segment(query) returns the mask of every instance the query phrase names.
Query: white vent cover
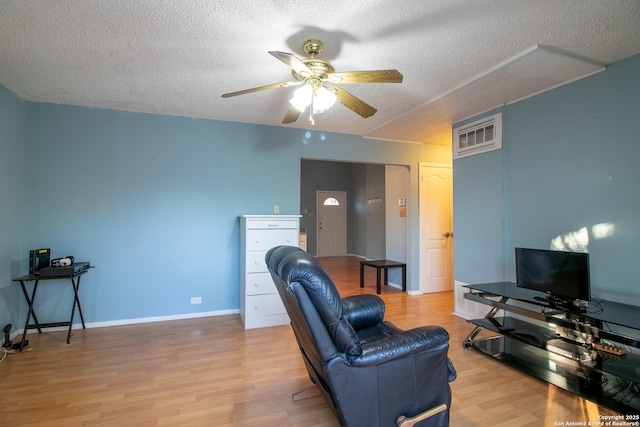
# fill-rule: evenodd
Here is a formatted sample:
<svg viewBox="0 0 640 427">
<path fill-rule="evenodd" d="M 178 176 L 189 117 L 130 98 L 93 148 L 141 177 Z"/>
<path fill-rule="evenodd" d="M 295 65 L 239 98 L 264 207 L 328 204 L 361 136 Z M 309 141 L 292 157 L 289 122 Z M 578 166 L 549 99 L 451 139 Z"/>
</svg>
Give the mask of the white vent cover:
<svg viewBox="0 0 640 427">
<path fill-rule="evenodd" d="M 502 115 L 499 113 L 469 124 L 453 129 L 453 158 L 456 159 L 502 148 Z"/>
</svg>

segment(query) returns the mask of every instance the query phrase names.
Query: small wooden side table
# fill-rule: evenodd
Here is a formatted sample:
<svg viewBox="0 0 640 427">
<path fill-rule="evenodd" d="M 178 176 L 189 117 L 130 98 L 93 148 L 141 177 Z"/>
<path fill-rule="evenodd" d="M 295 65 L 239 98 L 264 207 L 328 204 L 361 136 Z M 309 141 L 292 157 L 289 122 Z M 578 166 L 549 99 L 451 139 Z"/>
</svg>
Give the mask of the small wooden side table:
<svg viewBox="0 0 640 427">
<path fill-rule="evenodd" d="M 364 267 L 366 266 L 376 268 L 376 293 L 381 294 L 381 276 L 383 270 L 384 272 L 384 285 L 388 286 L 388 270 L 391 268 L 402 268 L 402 291 L 406 291 L 406 263 L 399 262 L 385 259 L 386 260 L 366 260 L 360 262 L 360 287 L 364 288 Z"/>
</svg>

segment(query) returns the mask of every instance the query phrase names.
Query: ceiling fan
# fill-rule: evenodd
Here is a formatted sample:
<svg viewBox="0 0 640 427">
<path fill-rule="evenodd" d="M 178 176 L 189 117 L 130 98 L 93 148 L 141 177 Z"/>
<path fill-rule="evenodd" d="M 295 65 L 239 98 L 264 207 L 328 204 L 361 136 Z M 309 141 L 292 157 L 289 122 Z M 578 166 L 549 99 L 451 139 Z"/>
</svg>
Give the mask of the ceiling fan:
<svg viewBox="0 0 640 427">
<path fill-rule="evenodd" d="M 294 97 L 290 100 L 291 106 L 285 115 L 282 124 L 289 124 L 295 122 L 301 113 L 309 106 L 309 119 L 312 125 L 315 124 L 314 114 L 319 114 L 326 111 L 334 104 L 336 100 L 364 118 L 374 115 L 377 110 L 352 94 L 338 86 L 324 83 L 340 84 L 363 83 L 401 83 L 403 79 L 402 74 L 396 70 L 380 70 L 337 72 L 329 61 L 317 58 L 323 46 L 322 41 L 312 39 L 306 41 L 303 45 L 304 51 L 311 57 L 300 59 L 290 53 L 275 51 L 269 51 L 270 54 L 290 67 L 295 80 L 252 88 L 234 92 L 223 94 L 222 98 L 227 98 L 269 89 L 303 85 L 294 92 Z"/>
</svg>

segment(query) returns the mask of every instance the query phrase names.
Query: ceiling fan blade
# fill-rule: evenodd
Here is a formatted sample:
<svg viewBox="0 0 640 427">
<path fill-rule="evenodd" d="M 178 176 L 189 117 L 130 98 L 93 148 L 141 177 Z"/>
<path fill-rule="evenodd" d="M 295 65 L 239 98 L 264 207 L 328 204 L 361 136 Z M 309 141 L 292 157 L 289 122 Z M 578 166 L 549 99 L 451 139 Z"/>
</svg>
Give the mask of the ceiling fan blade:
<svg viewBox="0 0 640 427">
<path fill-rule="evenodd" d="M 376 113 L 378 110 L 363 101 L 352 94 L 341 88 L 334 85 L 331 89 L 335 91 L 338 103 L 339 102 L 364 118 L 370 117 Z"/>
<path fill-rule="evenodd" d="M 265 90 L 277 88 L 294 86 L 302 84 L 304 82 L 292 81 L 287 82 L 278 83 L 247 89 L 230 93 L 226 93 L 222 95 L 223 98 L 227 98 L 246 94 L 260 91 Z"/>
<path fill-rule="evenodd" d="M 286 64 L 296 72 L 305 77 L 310 74 L 311 74 L 311 70 L 299 59 L 297 57 L 290 53 L 275 51 L 269 51 L 268 53 L 281 61 Z"/>
<path fill-rule="evenodd" d="M 287 112 L 284 117 L 282 123 L 285 124 L 289 124 L 295 122 L 298 118 L 301 112 L 296 108 L 292 106 Z"/>
<path fill-rule="evenodd" d="M 380 70 L 358 71 L 331 73 L 326 79 L 334 83 L 401 83 L 403 80 L 403 76 L 399 71 L 391 69 L 393 70 Z"/>
</svg>

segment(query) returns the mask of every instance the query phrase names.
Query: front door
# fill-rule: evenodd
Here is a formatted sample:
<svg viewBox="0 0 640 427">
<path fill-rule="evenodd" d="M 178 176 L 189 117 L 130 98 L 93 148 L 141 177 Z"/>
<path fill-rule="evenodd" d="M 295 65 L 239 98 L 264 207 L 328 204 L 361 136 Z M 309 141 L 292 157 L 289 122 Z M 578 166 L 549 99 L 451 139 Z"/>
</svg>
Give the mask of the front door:
<svg viewBox="0 0 640 427">
<path fill-rule="evenodd" d="M 452 171 L 450 167 L 440 167 L 420 165 L 420 187 L 419 191 L 420 199 L 420 288 L 423 293 L 448 291 L 452 289 L 452 208 L 451 200 L 452 186 Z"/>
<path fill-rule="evenodd" d="M 340 191 L 317 191 L 317 257 L 338 256 L 346 256 L 347 240 L 346 232 L 347 228 L 346 192 Z"/>
</svg>

